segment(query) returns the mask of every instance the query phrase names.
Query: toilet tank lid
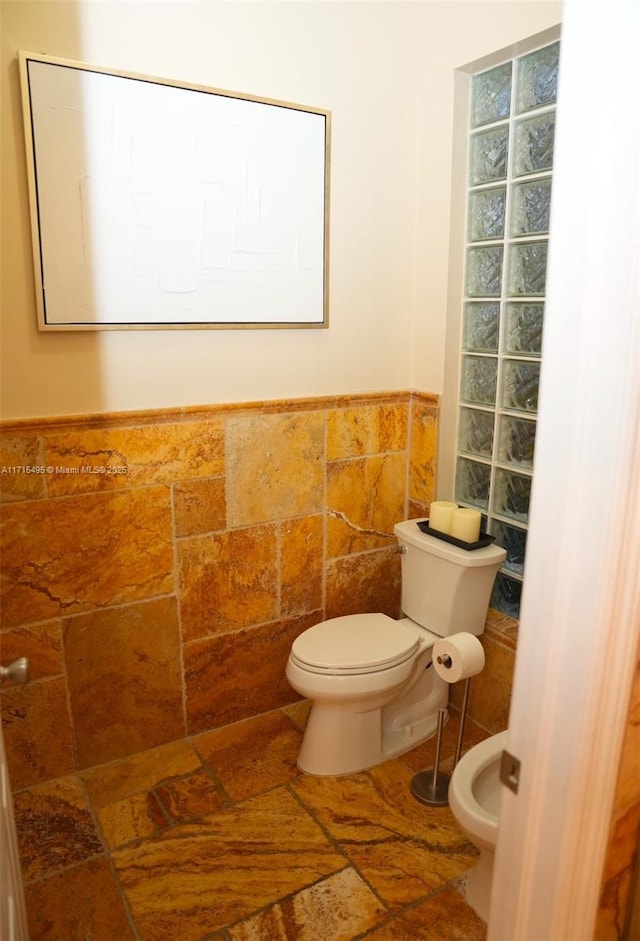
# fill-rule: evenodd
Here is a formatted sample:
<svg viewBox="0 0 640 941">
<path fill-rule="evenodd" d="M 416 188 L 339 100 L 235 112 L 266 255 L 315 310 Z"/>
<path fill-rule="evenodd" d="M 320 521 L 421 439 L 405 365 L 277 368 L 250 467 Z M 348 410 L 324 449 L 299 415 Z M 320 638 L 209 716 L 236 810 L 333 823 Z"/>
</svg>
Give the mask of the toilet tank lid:
<svg viewBox="0 0 640 941">
<path fill-rule="evenodd" d="M 501 547 L 494 544 L 470 551 L 443 541 L 422 531 L 418 527 L 418 522 L 422 522 L 424 518 L 403 521 L 394 525 L 394 531 L 400 543 L 406 543 L 431 554 L 465 567 L 481 567 L 501 563 L 506 557 L 506 551 Z"/>
<path fill-rule="evenodd" d="M 418 634 L 401 621 L 397 621 L 381 613 L 372 613 L 343 616 L 324 621 L 304 631 L 292 644 L 292 652 L 298 660 L 311 666 L 338 671 L 371 670 L 387 668 L 405 660 L 414 654 L 420 644 Z"/>
</svg>

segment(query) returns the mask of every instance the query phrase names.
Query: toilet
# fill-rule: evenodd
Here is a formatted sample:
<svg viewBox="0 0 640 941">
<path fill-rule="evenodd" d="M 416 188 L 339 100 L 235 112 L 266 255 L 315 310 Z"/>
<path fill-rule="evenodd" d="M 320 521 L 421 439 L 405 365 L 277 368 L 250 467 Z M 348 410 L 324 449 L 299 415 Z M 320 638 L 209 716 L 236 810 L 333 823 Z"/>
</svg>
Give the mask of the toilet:
<svg viewBox="0 0 640 941">
<path fill-rule="evenodd" d="M 465 891 L 468 903 L 484 921 L 488 922 L 490 906 L 494 859 L 498 830 L 498 821 L 501 791 L 500 768 L 502 753 L 507 747 L 508 731 L 504 731 L 487 739 L 470 749 L 460 760 L 454 769 L 449 785 L 448 797 L 451 810 L 460 827 L 480 851 L 478 861 L 467 876 Z"/>
<path fill-rule="evenodd" d="M 462 631 L 477 635 L 482 634 L 494 579 L 507 552 L 492 544 L 470 551 L 422 531 L 418 524 L 425 521 L 414 519 L 398 523 L 393 529 L 400 545 L 402 580 L 401 607 L 404 616 L 397 620 L 380 613 L 350 615 L 329 619 L 307 629 L 293 642 L 285 673 L 292 688 L 312 703 L 298 759 L 299 768 L 310 775 L 333 776 L 365 770 L 411 749 L 435 733 L 438 711 L 447 707 L 449 686 L 432 667 L 432 647 L 438 639 Z"/>
</svg>

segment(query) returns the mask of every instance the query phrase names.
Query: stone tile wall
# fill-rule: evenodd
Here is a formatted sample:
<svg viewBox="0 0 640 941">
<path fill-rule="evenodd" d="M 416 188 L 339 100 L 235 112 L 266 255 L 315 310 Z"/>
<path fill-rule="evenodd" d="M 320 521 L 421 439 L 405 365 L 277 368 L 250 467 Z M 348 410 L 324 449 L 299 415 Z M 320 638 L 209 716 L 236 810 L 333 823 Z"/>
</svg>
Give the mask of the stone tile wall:
<svg viewBox="0 0 640 941">
<path fill-rule="evenodd" d="M 434 489 L 438 404 L 434 396 L 408 392 L 167 411 L 16 422 L 3 426 L 0 484 L 3 503 L 1 661 L 25 654 L 31 661 L 31 679 L 24 687 L 6 685 L 1 693 L 5 737 L 14 788 L 24 787 L 274 709 L 297 699 L 283 673 L 292 640 L 322 618 L 377 609 L 398 616 L 400 571 L 392 524 L 408 515 L 426 515 Z"/>
<path fill-rule="evenodd" d="M 482 672 L 472 678 L 469 686 L 468 715 L 479 725 L 489 733 L 496 734 L 508 727 L 517 642 L 518 622 L 501 613 L 489 608 L 485 631 L 480 638 L 485 654 L 485 665 Z M 451 687 L 450 701 L 452 705 L 462 708 L 464 692 L 464 682 L 459 682 Z"/>
</svg>

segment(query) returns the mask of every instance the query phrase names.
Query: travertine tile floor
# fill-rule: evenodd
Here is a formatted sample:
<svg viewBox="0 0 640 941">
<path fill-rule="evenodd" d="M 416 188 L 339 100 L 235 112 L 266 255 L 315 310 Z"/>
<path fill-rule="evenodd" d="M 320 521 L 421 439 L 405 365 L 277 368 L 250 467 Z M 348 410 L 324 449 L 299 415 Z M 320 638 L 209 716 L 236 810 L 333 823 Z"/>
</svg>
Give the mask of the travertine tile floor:
<svg viewBox="0 0 640 941">
<path fill-rule="evenodd" d="M 408 789 L 414 772 L 433 766 L 433 741 L 367 772 L 332 779 L 303 776 L 295 766 L 307 705 L 300 704 L 20 791 L 14 795 L 32 940 L 73 941 L 351 941 L 364 938 L 374 941 L 480 941 L 486 937 L 485 926 L 464 901 L 461 884 L 476 852 L 460 831 L 448 807 L 429 808 L 415 800 Z M 455 712 L 444 735 L 443 759 L 453 755 L 457 733 Z M 465 748 L 488 734 L 467 721 Z"/>
</svg>

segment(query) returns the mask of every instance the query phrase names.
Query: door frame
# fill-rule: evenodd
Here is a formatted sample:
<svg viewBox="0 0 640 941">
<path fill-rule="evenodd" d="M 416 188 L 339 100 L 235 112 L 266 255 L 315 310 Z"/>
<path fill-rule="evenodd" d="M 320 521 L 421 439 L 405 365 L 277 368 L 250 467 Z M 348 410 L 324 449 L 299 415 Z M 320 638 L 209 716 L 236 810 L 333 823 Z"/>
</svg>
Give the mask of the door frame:
<svg viewBox="0 0 640 941">
<path fill-rule="evenodd" d="M 634 51 L 640 42 L 640 10 L 632 0 L 565 0 L 563 23 L 541 389 L 527 559 L 510 721 L 509 751 L 523 761 L 518 795 L 503 789 L 488 941 L 593 938 L 608 834 L 640 637 L 640 344 L 637 325 L 640 318 L 640 119 Z"/>
</svg>

